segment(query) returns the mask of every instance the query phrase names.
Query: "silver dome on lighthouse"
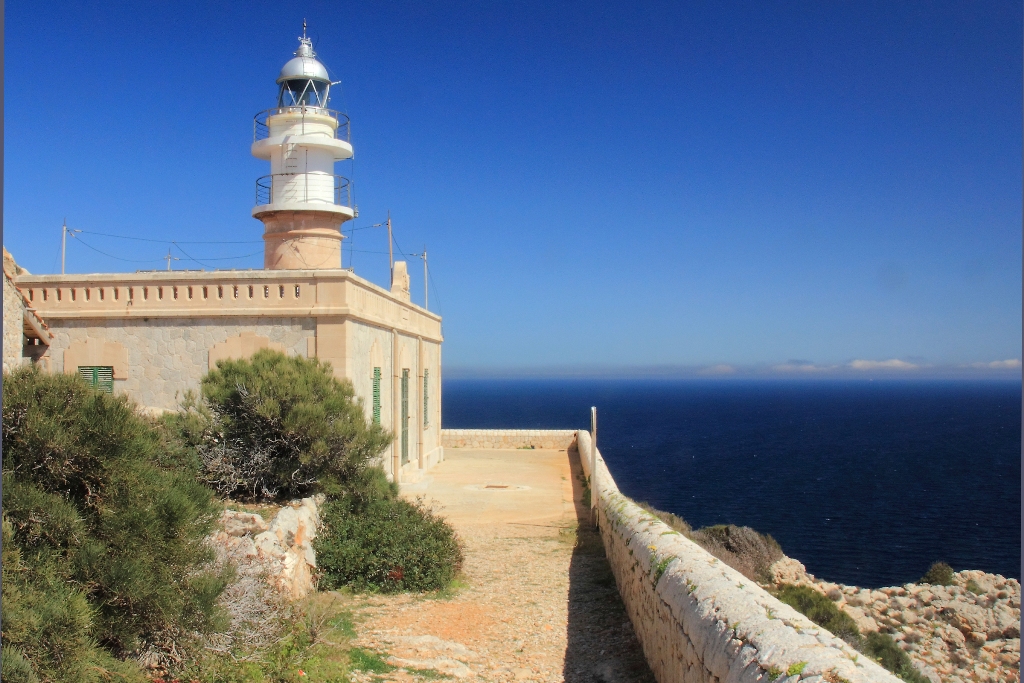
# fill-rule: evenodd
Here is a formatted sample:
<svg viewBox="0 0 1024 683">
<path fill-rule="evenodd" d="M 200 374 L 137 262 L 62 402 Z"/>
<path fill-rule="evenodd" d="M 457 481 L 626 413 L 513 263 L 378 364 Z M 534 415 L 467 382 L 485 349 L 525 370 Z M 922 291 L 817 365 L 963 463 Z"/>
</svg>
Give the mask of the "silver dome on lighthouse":
<svg viewBox="0 0 1024 683">
<path fill-rule="evenodd" d="M 325 81 L 330 81 L 326 67 L 315 58 L 315 53 L 312 48 L 311 40 L 304 36 L 299 39 L 300 45 L 293 58 L 288 61 L 282 68 L 276 82 L 280 84 L 284 81 L 294 79 L 313 79 Z"/>
<path fill-rule="evenodd" d="M 306 35 L 306 26 L 304 21 L 303 26 L 303 34 L 299 39 L 299 45 L 294 57 L 284 65 L 276 81 L 279 85 L 278 107 L 292 107 L 296 106 L 326 108 L 328 104 L 331 81 L 326 68 L 316 57 L 311 41 Z"/>
</svg>

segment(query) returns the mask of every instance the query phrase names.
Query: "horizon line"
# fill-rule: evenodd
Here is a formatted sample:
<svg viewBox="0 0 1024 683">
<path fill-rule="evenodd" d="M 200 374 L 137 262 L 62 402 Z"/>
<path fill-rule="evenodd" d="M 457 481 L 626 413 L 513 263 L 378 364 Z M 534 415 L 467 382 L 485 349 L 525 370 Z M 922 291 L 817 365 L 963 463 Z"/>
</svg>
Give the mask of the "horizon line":
<svg viewBox="0 0 1024 683">
<path fill-rule="evenodd" d="M 906 363 L 855 361 L 846 364 L 825 366 L 811 364 L 739 365 L 720 364 L 707 366 L 666 365 L 633 366 L 591 365 L 495 366 L 454 364 L 444 368 L 446 379 L 597 379 L 734 380 L 937 380 L 1024 380 L 1019 360 L 982 364 L 978 363 L 955 365 L 921 365 Z"/>
</svg>

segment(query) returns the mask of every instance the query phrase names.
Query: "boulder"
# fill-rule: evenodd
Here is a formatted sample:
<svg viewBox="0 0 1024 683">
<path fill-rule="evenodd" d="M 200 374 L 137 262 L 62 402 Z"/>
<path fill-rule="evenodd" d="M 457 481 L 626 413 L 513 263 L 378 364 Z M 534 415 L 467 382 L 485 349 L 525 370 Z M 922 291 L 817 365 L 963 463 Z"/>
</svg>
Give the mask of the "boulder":
<svg viewBox="0 0 1024 683">
<path fill-rule="evenodd" d="M 785 556 L 775 562 L 769 567 L 768 572 L 772 583 L 777 584 L 811 585 L 812 581 L 803 564 L 792 558 Z"/>
<path fill-rule="evenodd" d="M 316 566 L 316 556 L 312 544 L 320 525 L 319 507 L 323 502 L 319 496 L 290 502 L 282 507 L 269 524 L 258 515 L 228 510 L 220 518 L 222 529 L 211 536 L 211 541 L 238 556 L 252 558 L 261 565 L 266 579 L 281 595 L 290 599 L 299 599 L 316 589 L 313 571 Z"/>
<path fill-rule="evenodd" d="M 269 525 L 260 515 L 256 514 L 225 509 L 221 515 L 220 520 L 223 531 L 230 536 L 240 537 L 262 532 L 268 529 Z"/>
</svg>

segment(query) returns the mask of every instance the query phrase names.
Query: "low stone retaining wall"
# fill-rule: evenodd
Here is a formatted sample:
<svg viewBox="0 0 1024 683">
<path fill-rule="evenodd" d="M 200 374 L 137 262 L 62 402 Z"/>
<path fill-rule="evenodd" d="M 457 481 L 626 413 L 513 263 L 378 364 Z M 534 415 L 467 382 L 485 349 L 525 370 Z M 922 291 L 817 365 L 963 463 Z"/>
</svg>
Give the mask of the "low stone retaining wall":
<svg viewBox="0 0 1024 683">
<path fill-rule="evenodd" d="M 524 430 L 502 429 L 487 430 L 483 429 L 442 429 L 441 434 L 442 446 L 446 448 L 471 448 L 518 449 L 525 448 L 565 450 L 574 442 L 576 432 L 572 430 Z"/>
<path fill-rule="evenodd" d="M 902 683 L 900 679 L 773 596 L 647 512 L 620 493 L 598 450 L 596 454 L 596 485 L 600 531 L 617 585 L 654 675 L 659 683 L 797 683 Z M 591 434 L 581 431 L 577 433 L 577 444 L 585 474 L 591 478 Z"/>
</svg>

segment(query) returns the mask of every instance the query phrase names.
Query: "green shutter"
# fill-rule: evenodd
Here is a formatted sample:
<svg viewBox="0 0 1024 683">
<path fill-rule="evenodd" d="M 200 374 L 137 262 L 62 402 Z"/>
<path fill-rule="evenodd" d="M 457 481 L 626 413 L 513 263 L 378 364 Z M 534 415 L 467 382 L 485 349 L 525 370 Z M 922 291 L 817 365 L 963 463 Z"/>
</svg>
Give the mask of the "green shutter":
<svg viewBox="0 0 1024 683">
<path fill-rule="evenodd" d="M 381 367 L 374 367 L 373 372 L 372 408 L 373 423 L 377 424 L 381 423 Z"/>
<path fill-rule="evenodd" d="M 106 393 L 113 393 L 113 368 L 110 366 L 78 366 L 79 375 L 93 388 Z"/>
<path fill-rule="evenodd" d="M 423 374 L 423 424 L 424 428 L 428 427 L 429 423 L 429 369 L 424 369 Z"/>
<path fill-rule="evenodd" d="M 409 408 L 408 404 L 409 390 L 409 369 L 403 369 L 401 377 L 401 464 L 403 465 L 409 462 L 409 436 L 408 431 Z"/>
</svg>

